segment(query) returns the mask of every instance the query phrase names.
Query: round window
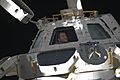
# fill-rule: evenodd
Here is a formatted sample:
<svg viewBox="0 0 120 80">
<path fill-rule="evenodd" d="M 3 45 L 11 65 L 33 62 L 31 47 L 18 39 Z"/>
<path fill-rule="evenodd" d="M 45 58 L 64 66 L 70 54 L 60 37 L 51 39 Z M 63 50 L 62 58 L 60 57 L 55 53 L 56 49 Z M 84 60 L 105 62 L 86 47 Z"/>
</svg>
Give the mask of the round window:
<svg viewBox="0 0 120 80">
<path fill-rule="evenodd" d="M 106 50 L 101 46 L 97 43 L 88 43 L 84 44 L 80 44 L 80 49 L 78 51 L 82 60 L 89 64 L 96 65 L 102 64 L 103 63 L 108 59 L 108 55 Z"/>
</svg>

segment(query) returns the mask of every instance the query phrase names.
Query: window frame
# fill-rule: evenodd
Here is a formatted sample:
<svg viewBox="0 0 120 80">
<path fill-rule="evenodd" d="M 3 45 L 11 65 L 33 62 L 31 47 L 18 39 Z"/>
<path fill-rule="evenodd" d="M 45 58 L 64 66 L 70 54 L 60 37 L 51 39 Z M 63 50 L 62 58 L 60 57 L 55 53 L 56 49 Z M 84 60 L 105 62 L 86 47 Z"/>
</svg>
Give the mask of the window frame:
<svg viewBox="0 0 120 80">
<path fill-rule="evenodd" d="M 104 27 L 104 26 L 99 23 L 87 23 L 87 25 L 88 32 L 92 40 L 102 40 L 107 39 L 111 39 L 112 37 L 109 33 Z M 100 26 L 103 31 L 104 29 L 104 33 L 105 33 L 110 37 L 106 37 L 105 39 L 105 37 L 101 39 L 99 38 L 100 39 L 97 38 L 95 39 L 92 37 L 88 27 L 90 27 L 88 25 L 93 25 L 96 24 Z"/>
<path fill-rule="evenodd" d="M 70 42 L 77 42 L 78 41 L 78 37 L 76 32 L 74 28 L 74 26 L 68 26 L 68 27 L 58 27 L 54 29 L 49 43 L 49 45 L 54 45 L 58 43 L 55 43 L 55 41 L 59 32 L 65 32 L 67 34 L 69 40 L 71 41 L 69 42 L 70 43 Z M 74 36 L 73 36 L 74 38 L 71 39 L 70 37 L 70 34 L 67 33 L 70 33 L 71 32 L 71 35 L 73 33 Z M 72 32 L 71 31 L 72 31 Z"/>
</svg>

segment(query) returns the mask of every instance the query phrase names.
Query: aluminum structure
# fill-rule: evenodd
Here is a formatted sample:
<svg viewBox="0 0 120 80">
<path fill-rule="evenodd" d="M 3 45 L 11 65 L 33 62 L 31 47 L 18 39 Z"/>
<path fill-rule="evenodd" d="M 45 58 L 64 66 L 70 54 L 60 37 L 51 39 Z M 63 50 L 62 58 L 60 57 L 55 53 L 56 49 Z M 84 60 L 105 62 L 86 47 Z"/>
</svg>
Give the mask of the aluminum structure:
<svg viewBox="0 0 120 80">
<path fill-rule="evenodd" d="M 34 15 L 34 14 L 30 8 L 21 1 L 23 0 L 0 0 L 0 5 L 13 16 L 20 21 L 26 24 L 29 22 L 31 22 L 37 26 L 39 30 L 32 44 L 28 53 L 18 55 L 11 57 L 6 57 L 1 60 L 0 61 L 0 78 L 1 78 L 6 75 L 6 76 L 10 76 L 17 75 L 19 78 L 19 80 L 112 80 L 119 79 L 120 75 L 120 67 L 119 69 L 120 63 L 120 27 L 116 20 L 114 18 L 110 13 L 106 14 L 98 14 L 98 11 L 84 11 L 82 8 L 81 1 L 79 0 L 67 0 L 68 5 L 68 9 L 61 10 L 59 14 L 52 15 L 52 18 L 47 18 L 45 17 L 40 19 L 36 22 L 31 20 Z M 61 44 L 57 43 L 58 39 L 58 36 L 60 32 L 65 32 L 67 35 L 69 42 Z"/>
</svg>

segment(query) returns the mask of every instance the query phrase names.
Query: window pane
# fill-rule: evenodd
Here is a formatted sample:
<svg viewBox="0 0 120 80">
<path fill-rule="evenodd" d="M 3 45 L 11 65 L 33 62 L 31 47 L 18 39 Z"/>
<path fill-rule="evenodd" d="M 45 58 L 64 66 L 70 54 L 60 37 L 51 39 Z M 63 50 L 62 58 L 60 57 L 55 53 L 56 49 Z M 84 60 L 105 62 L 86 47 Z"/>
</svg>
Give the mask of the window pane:
<svg viewBox="0 0 120 80">
<path fill-rule="evenodd" d="M 75 28 L 71 26 L 69 27 L 62 27 L 56 28 L 53 32 L 50 43 L 50 45 L 57 44 L 59 44 L 58 37 L 61 32 L 66 34 L 67 38 L 68 38 L 68 42 L 73 42 L 78 41 L 78 39 L 74 29 Z"/>
<path fill-rule="evenodd" d="M 110 36 L 104 29 L 100 24 L 87 24 L 88 30 L 92 39 L 95 40 L 99 40 L 103 39 L 112 38 Z"/>
<path fill-rule="evenodd" d="M 44 66 L 50 65 L 54 65 L 67 62 L 71 57 L 74 53 L 75 51 L 75 49 L 68 49 L 66 50 L 61 50 L 57 51 L 59 50 L 55 51 L 51 51 L 38 54 L 37 57 L 39 65 Z"/>
</svg>

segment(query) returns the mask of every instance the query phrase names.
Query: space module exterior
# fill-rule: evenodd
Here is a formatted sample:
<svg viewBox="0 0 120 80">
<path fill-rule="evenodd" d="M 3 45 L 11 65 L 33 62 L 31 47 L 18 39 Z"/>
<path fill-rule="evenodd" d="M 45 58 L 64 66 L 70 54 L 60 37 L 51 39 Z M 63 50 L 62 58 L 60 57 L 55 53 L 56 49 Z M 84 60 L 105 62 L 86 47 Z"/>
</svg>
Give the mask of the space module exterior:
<svg viewBox="0 0 120 80">
<path fill-rule="evenodd" d="M 52 17 L 50 18 L 44 17 L 37 21 L 38 22 L 31 20 L 34 15 L 34 14 L 30 8 L 21 0 L 0 0 L 0 5 L 13 16 L 20 21 L 26 24 L 29 22 L 33 23 L 37 26 L 39 30 L 33 42 L 28 53 L 16 55 L 11 57 L 6 57 L 0 60 L 0 78 L 1 78 L 6 75 L 6 76 L 10 76 L 17 75 L 19 78 L 19 80 L 112 80 L 119 79 L 120 75 L 120 26 L 111 14 L 98 14 L 98 11 L 92 10 L 94 11 L 84 11 L 81 4 L 80 0 L 67 0 L 68 5 L 68 9 L 61 10 L 59 14 L 52 15 Z M 69 40 L 69 42 L 68 43 L 58 44 L 57 41 L 58 36 L 59 32 L 64 32 L 66 33 Z"/>
</svg>

